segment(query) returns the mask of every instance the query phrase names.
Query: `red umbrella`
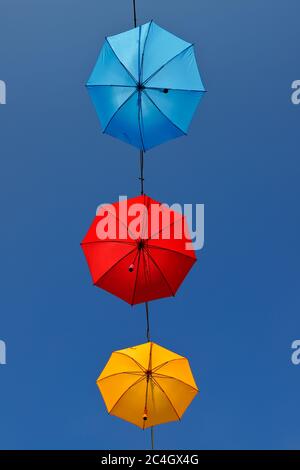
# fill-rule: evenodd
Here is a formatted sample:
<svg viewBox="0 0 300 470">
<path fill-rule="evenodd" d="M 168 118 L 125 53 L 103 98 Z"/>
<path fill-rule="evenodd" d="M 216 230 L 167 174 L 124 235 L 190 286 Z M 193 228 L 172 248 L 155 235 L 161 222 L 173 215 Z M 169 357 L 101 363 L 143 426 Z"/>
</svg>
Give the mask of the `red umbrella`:
<svg viewBox="0 0 300 470">
<path fill-rule="evenodd" d="M 140 196 L 100 207 L 93 222 L 81 244 L 84 253 L 95 285 L 115 295 L 132 305 L 164 297 L 174 296 L 180 285 L 196 260 L 185 217 L 179 212 L 175 211 L 145 195 Z"/>
</svg>

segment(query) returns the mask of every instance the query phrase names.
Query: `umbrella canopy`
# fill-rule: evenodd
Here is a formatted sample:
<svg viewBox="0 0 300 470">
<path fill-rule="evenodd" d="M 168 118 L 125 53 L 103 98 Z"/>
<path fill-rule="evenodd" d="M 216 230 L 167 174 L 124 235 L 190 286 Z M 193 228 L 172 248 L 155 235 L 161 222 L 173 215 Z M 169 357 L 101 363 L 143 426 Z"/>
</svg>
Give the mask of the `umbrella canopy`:
<svg viewBox="0 0 300 470">
<path fill-rule="evenodd" d="M 187 359 L 152 342 L 113 352 L 107 364 L 98 379 L 97 383 L 109 413 L 132 423 L 143 429 L 167 422 L 179 420 L 197 393 L 198 389 L 194 379 Z"/>
<path fill-rule="evenodd" d="M 180 285 L 196 260 L 186 220 L 182 214 L 167 207 L 145 195 L 101 207 L 81 244 L 84 253 L 95 285 L 117 296 L 132 305 L 164 297 L 174 296 Z"/>
<path fill-rule="evenodd" d="M 186 134 L 196 108 L 205 91 L 198 69 L 195 57 L 193 45 L 175 36 L 151 21 L 143 25 L 122 33 L 106 38 L 93 71 L 87 83 L 88 90 L 97 112 L 104 133 L 115 137 L 144 151 L 171 139 L 179 137 Z"/>
</svg>

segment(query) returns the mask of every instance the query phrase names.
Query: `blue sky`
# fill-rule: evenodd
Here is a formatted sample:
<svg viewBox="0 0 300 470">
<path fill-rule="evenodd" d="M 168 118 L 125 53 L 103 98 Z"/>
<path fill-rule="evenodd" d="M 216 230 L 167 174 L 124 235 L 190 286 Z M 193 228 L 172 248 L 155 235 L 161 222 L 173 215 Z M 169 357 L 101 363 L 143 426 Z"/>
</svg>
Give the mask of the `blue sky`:
<svg viewBox="0 0 300 470">
<path fill-rule="evenodd" d="M 300 6 L 298 0 L 248 0 L 154 1 L 137 0 L 139 24 L 152 20 L 195 45 L 197 58 L 207 92 L 196 114 L 188 136 L 150 150 L 145 161 L 146 193 L 162 202 L 205 203 L 205 246 L 176 298 L 150 303 L 152 337 L 156 342 L 188 357 L 201 392 L 180 422 L 159 426 L 155 434 L 157 448 L 206 449 L 300 449 L 299 410 L 300 366 L 291 365 L 291 342 L 300 337 L 299 258 L 299 134 L 300 106 L 291 105 L 291 83 L 299 77 L 299 22 Z M 4 449 L 124 449 L 149 447 L 150 435 L 108 414 L 94 382 L 113 350 L 145 342 L 144 306 L 132 307 L 93 286 L 79 244 L 93 217 L 98 203 L 117 200 L 119 194 L 138 195 L 138 151 L 100 132 L 98 122 L 84 85 L 94 64 L 104 37 L 132 28 L 131 1 L 67 0 L 2 0 L 1 5 L 0 50 L 0 79 L 7 82 L 7 104 L 0 107 L 1 177 L 1 261 L 0 338 L 7 343 L 7 365 L 0 367 L 0 447 Z"/>
</svg>

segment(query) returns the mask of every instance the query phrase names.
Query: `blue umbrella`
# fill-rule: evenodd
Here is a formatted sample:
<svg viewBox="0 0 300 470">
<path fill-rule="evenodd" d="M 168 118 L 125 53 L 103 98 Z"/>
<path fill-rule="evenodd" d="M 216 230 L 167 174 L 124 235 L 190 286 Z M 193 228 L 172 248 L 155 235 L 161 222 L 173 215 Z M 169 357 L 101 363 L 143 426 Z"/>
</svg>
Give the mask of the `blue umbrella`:
<svg viewBox="0 0 300 470">
<path fill-rule="evenodd" d="M 171 139 L 186 135 L 195 110 L 205 91 L 198 69 L 195 57 L 193 45 L 177 37 L 151 21 L 128 31 L 106 38 L 93 71 L 87 83 L 88 90 L 97 112 L 104 133 L 108 134 L 136 147 L 142 152 Z"/>
</svg>

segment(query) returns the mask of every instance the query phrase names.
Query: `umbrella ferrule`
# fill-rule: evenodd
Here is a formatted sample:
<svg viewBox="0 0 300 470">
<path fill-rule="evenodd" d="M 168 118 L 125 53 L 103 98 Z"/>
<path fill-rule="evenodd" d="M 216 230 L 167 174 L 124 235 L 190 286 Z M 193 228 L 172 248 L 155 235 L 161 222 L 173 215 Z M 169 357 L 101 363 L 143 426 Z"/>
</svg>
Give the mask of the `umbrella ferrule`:
<svg viewBox="0 0 300 470">
<path fill-rule="evenodd" d="M 146 407 L 145 407 L 143 416 L 143 420 L 146 421 L 148 418 L 148 411 Z"/>
<path fill-rule="evenodd" d="M 131 264 L 128 269 L 130 271 L 128 272 L 133 272 L 134 270 L 134 264 Z"/>
</svg>

